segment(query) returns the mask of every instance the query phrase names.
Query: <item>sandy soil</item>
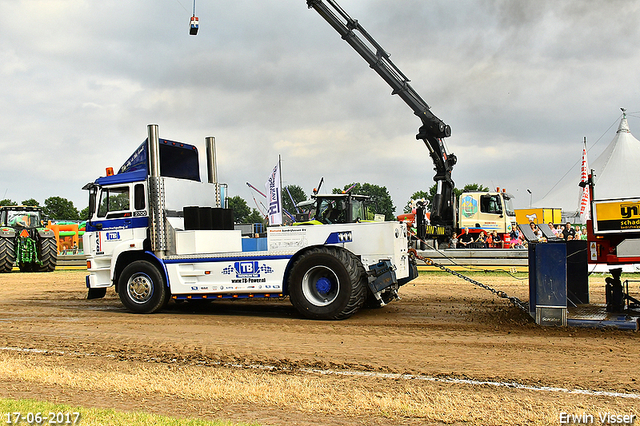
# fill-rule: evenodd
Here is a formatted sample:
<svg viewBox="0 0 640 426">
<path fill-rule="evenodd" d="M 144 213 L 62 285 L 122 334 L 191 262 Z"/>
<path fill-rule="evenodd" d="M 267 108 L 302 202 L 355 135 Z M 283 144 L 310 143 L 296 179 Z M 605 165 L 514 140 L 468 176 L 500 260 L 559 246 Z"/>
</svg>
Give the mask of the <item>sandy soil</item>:
<svg viewBox="0 0 640 426">
<path fill-rule="evenodd" d="M 181 365 L 203 374 L 219 369 L 294 377 L 348 394 L 406 397 L 416 407 L 402 411 L 385 411 L 379 403 L 365 404 L 356 400 L 343 405 L 328 400 L 325 407 L 279 402 L 271 398 L 255 400 L 193 397 L 177 391 L 133 393 L 124 389 L 109 389 L 0 372 L 0 397 L 41 399 L 77 405 L 148 411 L 182 417 L 218 418 L 272 425 L 432 424 L 559 424 L 559 414 L 571 409 L 597 416 L 601 412 L 640 415 L 639 334 L 630 331 L 537 327 L 527 315 L 486 291 L 453 276 L 426 274 L 401 289 L 401 299 L 381 309 L 364 310 L 344 322 L 303 320 L 287 300 L 215 302 L 205 305 L 171 303 L 163 312 L 149 316 L 127 313 L 112 289 L 104 299 L 86 300 L 85 271 L 72 270 L 43 274 L 13 273 L 0 275 L 0 361 L 15 368 L 64 368 L 84 377 L 107 370 L 136 371 L 147 366 Z M 528 281 L 505 276 L 474 276 L 480 281 L 527 301 Z M 591 277 L 592 302 L 602 298 L 603 277 Z M 434 395 L 452 395 L 451 407 L 445 407 Z M 513 382 L 531 388 L 517 389 L 493 384 Z M 407 373 L 414 379 L 387 376 L 383 373 Z M 543 390 L 545 386 L 574 392 Z M 615 392 L 623 396 L 596 393 Z"/>
</svg>

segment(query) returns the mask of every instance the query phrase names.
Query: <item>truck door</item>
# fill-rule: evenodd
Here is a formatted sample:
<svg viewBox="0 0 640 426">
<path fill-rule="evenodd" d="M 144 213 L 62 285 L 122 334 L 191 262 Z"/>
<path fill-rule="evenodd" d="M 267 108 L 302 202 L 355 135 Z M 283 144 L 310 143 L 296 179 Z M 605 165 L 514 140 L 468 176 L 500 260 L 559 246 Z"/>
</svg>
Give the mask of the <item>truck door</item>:
<svg viewBox="0 0 640 426">
<path fill-rule="evenodd" d="M 148 224 L 148 217 L 144 186 L 143 182 L 102 188 L 98 202 L 97 211 L 91 223 L 91 227 L 96 231 L 93 250 L 98 254 L 111 255 L 116 247 L 124 242 L 131 241 L 137 238 L 144 238 Z"/>
</svg>

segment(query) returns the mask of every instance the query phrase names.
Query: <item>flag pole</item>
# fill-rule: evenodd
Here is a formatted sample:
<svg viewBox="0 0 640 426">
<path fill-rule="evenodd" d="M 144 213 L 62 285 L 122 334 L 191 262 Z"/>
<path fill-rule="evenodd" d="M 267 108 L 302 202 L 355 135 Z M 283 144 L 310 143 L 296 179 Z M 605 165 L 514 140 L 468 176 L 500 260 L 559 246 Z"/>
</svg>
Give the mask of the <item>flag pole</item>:
<svg viewBox="0 0 640 426">
<path fill-rule="evenodd" d="M 282 183 L 282 173 L 281 160 L 281 156 L 279 153 L 278 160 L 278 167 L 280 183 L 280 188 L 283 188 Z"/>
</svg>

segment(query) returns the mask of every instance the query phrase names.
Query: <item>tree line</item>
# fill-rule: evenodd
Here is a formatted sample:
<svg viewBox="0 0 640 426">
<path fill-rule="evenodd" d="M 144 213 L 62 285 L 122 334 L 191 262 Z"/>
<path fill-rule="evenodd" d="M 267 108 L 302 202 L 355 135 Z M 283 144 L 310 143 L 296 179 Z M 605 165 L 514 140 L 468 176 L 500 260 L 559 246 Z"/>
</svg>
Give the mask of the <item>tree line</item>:
<svg viewBox="0 0 640 426">
<path fill-rule="evenodd" d="M 41 206 L 39 202 L 33 198 L 24 200 L 19 204 L 13 200 L 7 199 L 0 200 L 0 206 L 15 206 L 20 205 L 38 207 L 42 207 L 43 213 L 48 220 L 82 220 L 88 218 L 88 207 L 87 207 L 80 211 L 75 207 L 73 202 L 61 197 L 55 196 L 47 198 L 44 202 L 44 205 Z"/>
</svg>

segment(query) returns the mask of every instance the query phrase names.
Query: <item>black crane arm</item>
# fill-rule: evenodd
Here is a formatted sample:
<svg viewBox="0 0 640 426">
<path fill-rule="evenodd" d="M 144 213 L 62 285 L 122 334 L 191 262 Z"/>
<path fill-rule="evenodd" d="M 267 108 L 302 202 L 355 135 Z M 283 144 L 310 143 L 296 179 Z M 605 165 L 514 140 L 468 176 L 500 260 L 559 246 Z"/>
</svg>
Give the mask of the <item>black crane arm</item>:
<svg viewBox="0 0 640 426">
<path fill-rule="evenodd" d="M 451 128 L 431 112 L 429 106 L 412 87 L 409 80 L 395 64 L 391 61 L 390 56 L 356 20 L 352 18 L 339 6 L 335 0 L 326 0 L 326 4 L 321 0 L 307 0 L 308 7 L 316 10 L 369 65 L 384 80 L 392 87 L 392 94 L 396 94 L 409 106 L 422 122 L 416 138 L 424 141 L 428 149 L 435 167 L 436 174 L 433 179 L 437 184 L 437 191 L 431 207 L 431 224 L 455 227 L 455 202 L 453 198 L 453 192 L 454 184 L 451 178 L 451 171 L 457 160 L 453 153 L 448 153 L 442 139 L 451 135 Z"/>
</svg>

